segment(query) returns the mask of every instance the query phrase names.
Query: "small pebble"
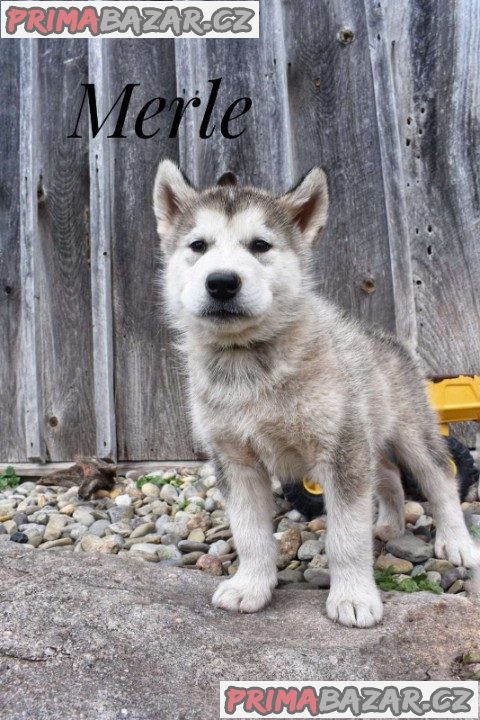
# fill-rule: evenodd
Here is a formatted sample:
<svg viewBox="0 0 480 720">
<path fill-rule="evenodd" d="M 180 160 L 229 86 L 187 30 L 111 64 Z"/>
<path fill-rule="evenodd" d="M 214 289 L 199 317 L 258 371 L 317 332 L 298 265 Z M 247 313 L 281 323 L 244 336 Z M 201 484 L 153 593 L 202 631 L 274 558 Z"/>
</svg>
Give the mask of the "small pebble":
<svg viewBox="0 0 480 720">
<path fill-rule="evenodd" d="M 17 543 L 24 544 L 28 543 L 28 537 L 25 533 L 16 531 L 10 535 L 10 540 Z"/>
<path fill-rule="evenodd" d="M 198 558 L 196 563 L 196 567 L 202 570 L 208 574 L 215 576 L 221 576 L 223 573 L 223 569 L 221 560 L 217 557 L 212 555 L 205 554 Z"/>
<path fill-rule="evenodd" d="M 228 554 L 231 550 L 231 546 L 229 542 L 224 540 L 219 540 L 212 543 L 209 548 L 208 553 L 215 556 L 220 556 Z"/>
<path fill-rule="evenodd" d="M 131 532 L 130 537 L 133 538 L 139 538 L 144 536 L 155 531 L 155 523 L 151 522 L 147 522 L 138 526 Z"/>
</svg>

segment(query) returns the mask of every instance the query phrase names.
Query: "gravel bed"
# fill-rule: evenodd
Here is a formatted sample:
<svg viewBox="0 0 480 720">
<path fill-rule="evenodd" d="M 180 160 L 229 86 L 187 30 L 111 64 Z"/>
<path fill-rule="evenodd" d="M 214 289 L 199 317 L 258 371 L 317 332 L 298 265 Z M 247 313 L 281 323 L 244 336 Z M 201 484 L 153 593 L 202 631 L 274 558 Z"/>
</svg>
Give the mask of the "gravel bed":
<svg viewBox="0 0 480 720">
<path fill-rule="evenodd" d="M 197 468 L 179 468 L 151 473 L 147 478 L 135 470 L 118 479 L 112 491 L 99 490 L 88 502 L 79 498 L 77 488 L 48 487 L 29 481 L 0 492 L 0 551 L 3 542 L 18 542 L 39 550 L 54 549 L 58 552 L 101 553 L 128 556 L 139 560 L 199 570 L 217 576 L 234 574 L 239 565 L 224 503 L 211 464 Z M 375 539 L 376 575 L 381 588 L 410 591 L 429 589 L 437 592 L 464 593 L 469 571 L 443 560 L 435 560 L 433 548 L 435 526 L 428 512 L 428 503 L 406 502 L 405 509 L 407 528 L 403 537 L 385 543 Z M 274 534 L 278 545 L 279 584 L 303 583 L 304 587 L 329 588 L 330 580 L 325 548 L 326 516 L 308 521 L 283 498 L 277 485 L 275 492 Z M 480 501 L 462 504 L 468 528 L 474 536 L 480 537 Z"/>
</svg>

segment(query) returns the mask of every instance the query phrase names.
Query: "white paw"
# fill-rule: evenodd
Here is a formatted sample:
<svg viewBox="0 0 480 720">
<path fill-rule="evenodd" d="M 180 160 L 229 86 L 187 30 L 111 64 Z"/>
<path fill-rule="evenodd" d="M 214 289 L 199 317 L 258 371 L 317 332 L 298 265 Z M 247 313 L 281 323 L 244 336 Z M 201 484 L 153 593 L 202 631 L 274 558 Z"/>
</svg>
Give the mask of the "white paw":
<svg viewBox="0 0 480 720">
<path fill-rule="evenodd" d="M 255 580 L 238 574 L 228 580 L 221 582 L 214 594 L 212 600 L 214 606 L 231 611 L 251 613 L 259 610 L 263 608 L 270 602 L 272 595 L 272 591 L 276 583 L 276 578 L 269 580 Z"/>
<path fill-rule="evenodd" d="M 356 587 L 347 588 L 343 587 L 342 591 L 336 591 L 334 586 L 331 590 L 326 604 L 327 614 L 330 619 L 341 624 L 351 627 L 357 627 L 362 628 L 371 627 L 380 622 L 383 616 L 383 607 L 379 591 L 373 581 L 360 590 Z"/>
<path fill-rule="evenodd" d="M 435 555 L 439 558 L 447 559 L 455 565 L 467 567 L 475 567 L 480 565 L 480 549 L 474 542 L 470 536 L 466 527 L 460 527 L 456 529 L 449 529 L 445 531 L 437 530 L 435 542 Z"/>
</svg>

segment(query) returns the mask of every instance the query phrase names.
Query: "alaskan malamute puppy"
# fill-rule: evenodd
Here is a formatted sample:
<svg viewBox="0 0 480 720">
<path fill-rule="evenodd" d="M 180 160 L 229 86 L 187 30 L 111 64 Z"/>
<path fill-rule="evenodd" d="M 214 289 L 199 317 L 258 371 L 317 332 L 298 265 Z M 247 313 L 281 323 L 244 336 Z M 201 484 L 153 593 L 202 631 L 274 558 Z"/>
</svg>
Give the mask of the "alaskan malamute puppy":
<svg viewBox="0 0 480 720">
<path fill-rule="evenodd" d="M 189 185 L 173 162 L 161 162 L 154 189 L 154 208 L 166 266 L 163 287 L 169 318 L 179 331 L 188 368 L 190 404 L 194 430 L 215 461 L 218 481 L 226 501 L 240 565 L 236 574 L 219 585 L 212 599 L 216 606 L 234 611 L 255 612 L 269 603 L 276 583 L 276 547 L 273 536 L 271 474 L 289 483 L 306 476 L 323 484 L 328 515 L 327 551 L 332 583 L 326 607 L 329 618 L 349 626 L 369 627 L 382 619 L 382 604 L 372 570 L 372 496 L 376 492 L 379 502 L 377 530 L 384 538 L 400 534 L 404 526 L 404 497 L 397 467 L 384 458 L 393 456 L 415 476 L 434 513 L 437 526 L 435 552 L 458 565 L 472 566 L 478 562 L 478 552 L 465 526 L 455 481 L 450 472 L 446 450 L 426 395 L 424 381 L 411 355 L 397 340 L 375 329 L 364 328 L 315 293 L 310 272 L 312 246 L 328 219 L 328 192 L 325 172 L 315 167 L 295 189 L 280 197 L 252 187 L 223 186 L 199 192 Z"/>
</svg>

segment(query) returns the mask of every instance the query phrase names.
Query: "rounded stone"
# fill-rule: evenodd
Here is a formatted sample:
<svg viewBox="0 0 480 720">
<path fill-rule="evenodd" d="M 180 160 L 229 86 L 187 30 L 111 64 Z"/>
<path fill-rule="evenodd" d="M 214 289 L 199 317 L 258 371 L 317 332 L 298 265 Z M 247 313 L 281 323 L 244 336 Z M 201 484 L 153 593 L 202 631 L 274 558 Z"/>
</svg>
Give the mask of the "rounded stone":
<svg viewBox="0 0 480 720">
<path fill-rule="evenodd" d="M 63 515 L 51 515 L 45 528 L 44 541 L 52 541 L 60 538 L 62 534 L 64 528 L 68 521 L 68 517 Z M 93 517 L 92 520 L 93 523 Z"/>
<path fill-rule="evenodd" d="M 110 520 L 100 519 L 94 522 L 88 529 L 88 532 L 93 535 L 97 535 L 98 537 L 102 537 L 105 535 L 106 531 L 110 524 Z"/>
<path fill-rule="evenodd" d="M 28 517 L 25 513 L 16 513 L 12 518 L 13 522 L 15 522 L 18 527 L 23 524 L 28 523 L 29 519 L 29 515 Z"/>
<path fill-rule="evenodd" d="M 88 528 L 80 523 L 75 523 L 68 528 L 69 534 L 71 538 L 75 541 L 80 538 L 88 532 Z"/>
<path fill-rule="evenodd" d="M 287 584 L 303 582 L 304 578 L 302 570 L 296 569 L 292 569 L 286 568 L 278 573 L 277 577 L 279 585 L 287 585 Z"/>
<path fill-rule="evenodd" d="M 414 501 L 405 502 L 405 506 L 404 510 L 406 515 L 410 515 L 418 517 L 422 516 L 424 514 L 424 510 L 423 506 L 419 503 Z"/>
<path fill-rule="evenodd" d="M 297 555 L 300 560 L 311 560 L 315 555 L 319 554 L 323 548 L 323 546 L 320 540 L 308 540 L 303 543 L 298 550 Z"/>
<path fill-rule="evenodd" d="M 155 523 L 155 528 L 157 533 L 161 535 L 165 534 L 167 532 L 168 528 L 172 523 L 171 517 L 167 515 L 161 515 Z"/>
<path fill-rule="evenodd" d="M 73 513 L 73 519 L 77 522 L 89 527 L 95 522 L 95 518 L 88 509 L 80 507 L 76 509 Z"/>
<path fill-rule="evenodd" d="M 157 555 L 160 561 L 172 561 L 170 560 L 181 562 L 182 555 L 175 545 L 157 545 Z"/>
<path fill-rule="evenodd" d="M 428 581 L 436 584 L 439 585 L 441 584 L 441 579 L 442 577 L 440 573 L 434 571 L 430 571 L 426 573 L 426 576 Z"/>
<path fill-rule="evenodd" d="M 387 554 L 383 554 L 378 557 L 375 563 L 375 568 L 384 571 L 391 567 L 393 567 L 395 573 L 404 574 L 409 574 L 413 568 L 413 564 L 409 561 L 395 556 L 388 553 Z"/>
<path fill-rule="evenodd" d="M 28 543 L 28 537 L 25 533 L 17 531 L 10 535 L 10 540 L 17 543 L 24 544 Z"/>
<path fill-rule="evenodd" d="M 151 512 L 156 515 L 161 516 L 167 514 L 169 510 L 169 505 L 165 501 L 159 500 L 154 500 L 151 504 Z"/>
<path fill-rule="evenodd" d="M 160 496 L 160 490 L 157 484 L 151 483 L 146 483 L 142 486 L 141 490 L 144 495 L 150 498 L 156 498 Z"/>
<path fill-rule="evenodd" d="M 198 559 L 204 555 L 204 553 L 200 551 L 195 551 L 184 554 L 182 558 L 181 564 L 185 566 L 193 566 L 197 564 Z"/>
<path fill-rule="evenodd" d="M 304 573 L 304 579 L 311 584 L 317 587 L 322 588 L 330 588 L 330 574 L 327 570 L 319 568 L 307 568 Z"/>
<path fill-rule="evenodd" d="M 127 520 L 131 520 L 133 516 L 133 507 L 121 506 L 116 505 L 108 509 L 107 512 L 109 519 L 112 524 L 117 523 L 121 521 Z"/>
<path fill-rule="evenodd" d="M 188 539 L 182 540 L 178 543 L 178 548 L 181 552 L 185 553 L 189 553 L 200 552 L 203 554 L 209 550 L 209 545 L 203 542 Z"/>
<path fill-rule="evenodd" d="M 205 535 L 202 529 L 198 528 L 196 528 L 190 532 L 187 538 L 187 542 L 188 541 L 196 543 L 204 543 L 205 539 Z"/>
<path fill-rule="evenodd" d="M 295 558 L 302 543 L 301 533 L 299 529 L 294 527 L 286 529 L 283 533 L 280 534 L 279 546 L 281 555 L 287 560 L 287 562 Z"/>
<path fill-rule="evenodd" d="M 460 579 L 458 579 L 448 588 L 447 593 L 450 594 L 455 594 L 463 591 L 464 587 L 464 582 Z"/>
<path fill-rule="evenodd" d="M 159 558 L 157 554 L 158 545 L 149 543 L 140 543 L 133 545 L 129 552 L 132 557 L 140 557 L 145 560 L 152 562 L 158 562 Z"/>
<path fill-rule="evenodd" d="M 438 572 L 442 574 L 456 568 L 449 560 L 432 558 L 426 562 L 424 567 L 426 571 L 434 571 Z"/>
<path fill-rule="evenodd" d="M 98 552 L 105 554 L 117 554 L 124 544 L 123 538 L 119 535 L 109 535 L 109 536 L 102 538 L 99 546 L 98 547 Z"/>
<path fill-rule="evenodd" d="M 395 556 L 409 561 L 413 563 L 420 563 L 432 558 L 434 551 L 433 546 L 426 543 L 417 536 L 407 534 L 400 537 L 388 541 L 386 545 L 387 552 Z"/>
<path fill-rule="evenodd" d="M 328 567 L 328 557 L 324 554 L 318 554 L 313 557 L 309 563 L 308 567 L 314 569 L 324 569 Z"/>
<path fill-rule="evenodd" d="M 217 556 L 217 557 L 229 554 L 231 551 L 231 546 L 229 542 L 225 540 L 218 540 L 210 545 L 208 552 L 209 555 Z"/>
<path fill-rule="evenodd" d="M 101 545 L 102 539 L 95 535 L 86 534 L 81 537 L 80 541 L 80 545 L 85 552 L 97 552 Z"/>
<path fill-rule="evenodd" d="M 60 513 L 72 516 L 75 510 L 75 505 L 70 503 L 60 508 Z"/>
<path fill-rule="evenodd" d="M 146 522 L 139 525 L 131 532 L 130 537 L 133 538 L 137 538 L 142 537 L 146 535 L 155 531 L 155 523 L 151 522 Z"/>
<path fill-rule="evenodd" d="M 208 513 L 204 512 L 200 512 L 194 515 L 191 515 L 187 523 L 187 527 L 190 532 L 195 529 L 200 528 L 204 532 L 208 530 L 212 527 L 212 520 L 213 516 Z"/>
<path fill-rule="evenodd" d="M 160 491 L 160 498 L 166 501 L 171 505 L 178 497 L 178 492 L 176 488 L 169 484 L 165 484 Z"/>
<path fill-rule="evenodd" d="M 223 573 L 223 568 L 221 560 L 217 557 L 213 555 L 205 554 L 198 559 L 195 566 L 208 574 L 215 576 L 221 576 Z"/>
<path fill-rule="evenodd" d="M 126 521 L 121 521 L 117 523 L 112 523 L 108 528 L 108 534 L 117 534 L 124 538 L 130 537 L 132 529 L 130 523 Z"/>
</svg>

